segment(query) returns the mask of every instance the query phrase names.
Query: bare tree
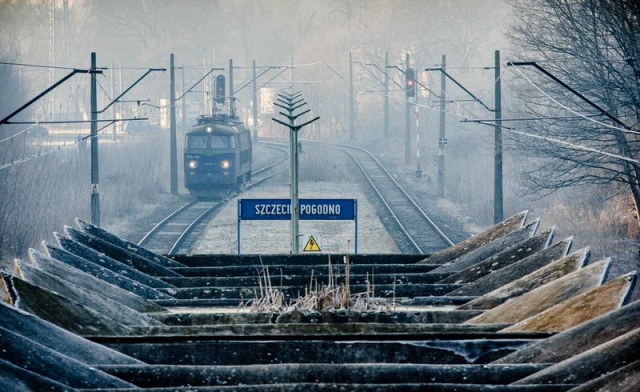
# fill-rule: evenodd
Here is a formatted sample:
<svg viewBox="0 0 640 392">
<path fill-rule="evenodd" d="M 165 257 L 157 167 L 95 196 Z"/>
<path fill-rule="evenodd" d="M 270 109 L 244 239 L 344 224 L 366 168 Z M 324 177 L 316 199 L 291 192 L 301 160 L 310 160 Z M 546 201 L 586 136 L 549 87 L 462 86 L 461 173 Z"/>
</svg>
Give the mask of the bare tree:
<svg viewBox="0 0 640 392">
<path fill-rule="evenodd" d="M 635 219 L 640 225 L 640 193 L 639 134 L 636 125 L 639 119 L 640 88 L 637 60 L 640 49 L 640 8 L 635 0 L 593 0 L 579 1 L 557 0 L 528 0 L 512 2 L 517 19 L 511 35 L 514 45 L 519 48 L 521 59 L 537 62 L 546 70 L 568 85 L 563 86 L 540 73 L 517 67 L 514 72 L 525 81 L 519 94 L 525 103 L 523 112 L 541 119 L 523 124 L 529 133 L 534 133 L 541 138 L 522 138 L 520 141 L 536 159 L 524 176 L 530 189 L 536 191 L 553 191 L 561 188 L 584 184 L 591 184 L 607 188 L 610 194 L 623 193 L 629 195 L 635 210 Z M 579 98 L 576 92 L 580 92 L 584 98 Z M 571 93 L 567 86 L 577 91 Z"/>
</svg>

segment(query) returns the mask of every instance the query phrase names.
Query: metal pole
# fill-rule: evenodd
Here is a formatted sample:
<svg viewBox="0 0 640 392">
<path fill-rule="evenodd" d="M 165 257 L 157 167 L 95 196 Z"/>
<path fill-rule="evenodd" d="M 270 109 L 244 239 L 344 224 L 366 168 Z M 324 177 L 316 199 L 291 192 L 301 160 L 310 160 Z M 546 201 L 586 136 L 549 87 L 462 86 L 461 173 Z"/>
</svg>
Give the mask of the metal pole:
<svg viewBox="0 0 640 392">
<path fill-rule="evenodd" d="M 292 254 L 299 254 L 299 200 L 298 177 L 298 131 L 291 131 L 292 135 L 293 157 L 293 181 L 291 203 L 293 211 L 292 210 L 293 233 L 293 243 Z M 292 125 L 293 121 L 291 121 Z"/>
<path fill-rule="evenodd" d="M 169 113 L 170 117 L 170 161 L 171 169 L 170 167 L 171 183 L 171 195 L 178 195 L 177 166 L 177 152 L 176 129 L 176 113 L 175 106 L 176 102 L 175 89 L 175 63 L 174 55 L 172 52 L 170 55 L 170 109 Z"/>
<path fill-rule="evenodd" d="M 56 9 L 56 0 L 50 0 L 49 19 L 50 17 L 49 26 L 49 67 L 50 65 L 49 74 L 49 85 L 53 85 L 55 78 L 55 42 L 56 44 L 55 35 L 56 28 L 55 23 L 56 17 L 55 13 Z M 52 91 L 49 98 L 48 107 L 48 112 L 51 117 L 55 119 L 55 92 Z"/>
<path fill-rule="evenodd" d="M 384 135 L 387 139 L 389 135 L 389 94 L 388 96 L 389 90 L 389 75 L 387 71 L 388 67 L 388 52 L 385 52 L 385 69 L 384 67 L 385 72 L 384 83 L 384 102 L 383 106 L 384 116 Z"/>
<path fill-rule="evenodd" d="M 252 108 L 253 126 L 253 130 L 254 142 L 258 142 L 258 121 L 257 108 L 258 104 L 257 99 L 257 84 L 256 67 L 256 63 L 253 59 L 253 80 L 252 84 L 253 90 L 253 104 Z"/>
<path fill-rule="evenodd" d="M 181 105 L 182 111 L 181 124 L 182 131 L 185 132 L 187 127 L 186 123 L 187 117 L 187 112 L 185 92 L 186 87 L 185 82 L 185 66 L 183 63 L 182 67 L 181 78 L 181 86 L 182 84 L 181 93 Z"/>
<path fill-rule="evenodd" d="M 446 55 L 442 55 L 442 62 L 441 84 L 440 95 L 439 131 L 438 150 L 438 158 L 437 189 L 437 197 L 444 197 L 445 177 L 445 150 L 446 140 L 445 135 L 446 105 Z"/>
<path fill-rule="evenodd" d="M 419 114 L 419 107 L 417 104 L 415 113 L 416 117 L 416 159 L 417 163 L 416 174 L 416 178 L 421 178 L 422 176 L 421 164 L 420 147 L 420 137 Z"/>
<path fill-rule="evenodd" d="M 351 140 L 355 140 L 355 109 L 354 97 L 353 74 L 353 70 L 352 53 L 350 50 L 349 55 L 349 131 Z"/>
<path fill-rule="evenodd" d="M 300 253 L 300 245 L 298 242 L 298 238 L 300 234 L 300 227 L 299 223 L 300 215 L 298 209 L 298 133 L 291 128 L 290 142 L 291 168 L 290 172 L 291 178 L 291 253 L 296 254 Z M 291 56 L 291 83 L 289 93 L 293 95 L 293 56 Z M 293 127 L 295 121 L 294 119 L 290 119 L 289 122 Z"/>
<path fill-rule="evenodd" d="M 112 61 L 110 70 L 111 70 L 110 80 L 111 84 L 111 97 L 115 97 L 115 91 L 114 72 L 114 68 L 113 63 Z M 112 127 L 112 140 L 115 140 L 116 134 L 116 132 L 117 122 L 113 122 Z M 112 113 L 113 119 L 116 119 L 116 108 L 115 104 L 112 108 Z"/>
<path fill-rule="evenodd" d="M 296 115 L 292 115 L 295 110 L 306 104 L 305 102 L 299 105 L 303 100 L 295 101 L 300 95 L 291 94 L 278 94 L 284 100 L 281 100 L 285 105 L 275 102 L 273 104 L 286 110 L 288 114 L 281 112 L 280 113 L 289 119 L 288 124 L 273 117 L 272 120 L 288 127 L 290 131 L 290 178 L 290 212 L 291 218 L 290 222 L 291 232 L 291 253 L 296 255 L 299 251 L 299 242 L 298 244 L 299 230 L 298 224 L 299 216 L 298 181 L 298 143 L 297 132 L 303 127 L 310 124 L 319 119 L 319 116 L 312 120 L 296 126 L 295 121 L 296 118 L 310 111 L 310 109 Z"/>
<path fill-rule="evenodd" d="M 289 93 L 292 94 L 293 94 L 294 73 L 294 66 L 293 57 L 291 57 L 290 60 L 290 89 Z"/>
<path fill-rule="evenodd" d="M 235 104 L 234 92 L 233 71 L 233 61 L 231 58 L 229 61 L 229 85 L 230 107 L 230 114 L 229 114 L 231 118 L 235 117 L 235 111 L 236 113 Z"/>
<path fill-rule="evenodd" d="M 121 93 L 123 89 L 122 84 L 122 65 L 120 60 L 119 65 L 119 69 L 118 84 L 119 82 L 118 92 Z M 119 117 L 119 118 L 123 118 L 122 107 L 121 105 L 117 105 L 117 109 Z M 123 130 L 123 125 L 120 125 L 120 130 Z"/>
<path fill-rule="evenodd" d="M 98 145 L 97 112 L 97 77 L 95 72 L 97 69 L 96 53 L 92 51 L 91 56 L 91 131 L 90 135 L 91 167 L 91 223 L 97 226 L 100 225 L 99 185 Z"/>
<path fill-rule="evenodd" d="M 501 119 L 501 81 L 500 58 L 500 51 L 496 49 L 495 54 L 495 138 L 494 179 L 494 223 L 500 223 L 503 219 L 503 165 L 502 142 Z"/>
<path fill-rule="evenodd" d="M 406 165 L 410 164 L 411 158 L 411 142 L 410 140 L 411 136 L 410 113 L 411 107 L 410 109 L 410 104 L 409 97 L 408 98 L 405 93 L 405 163 Z M 405 59 L 405 72 L 410 66 L 410 60 L 408 52 Z"/>
<path fill-rule="evenodd" d="M 205 81 L 203 84 L 203 103 L 204 113 L 209 113 L 208 110 L 209 101 L 208 98 L 208 91 L 207 91 L 209 84 Z M 204 75 L 205 79 L 207 75 L 207 71 L 206 60 L 203 60 L 203 67 L 204 71 L 203 72 L 205 76 Z"/>
<path fill-rule="evenodd" d="M 206 113 L 210 113 L 213 117 L 216 113 L 216 77 L 212 74 L 208 73 L 205 79 L 204 84 L 208 87 L 209 93 L 207 103 L 210 104 L 211 108 L 210 112 L 204 112 Z M 209 68 L 213 70 L 213 64 L 211 63 Z"/>
<path fill-rule="evenodd" d="M 298 144 L 297 132 L 292 129 L 290 138 L 291 150 L 291 210 L 291 236 L 292 254 L 299 254 L 299 201 L 298 178 Z M 293 94 L 294 75 L 293 70 L 293 57 L 291 57 L 291 89 L 290 93 Z M 294 119 L 290 119 L 290 123 L 293 127 L 295 121 Z"/>
</svg>

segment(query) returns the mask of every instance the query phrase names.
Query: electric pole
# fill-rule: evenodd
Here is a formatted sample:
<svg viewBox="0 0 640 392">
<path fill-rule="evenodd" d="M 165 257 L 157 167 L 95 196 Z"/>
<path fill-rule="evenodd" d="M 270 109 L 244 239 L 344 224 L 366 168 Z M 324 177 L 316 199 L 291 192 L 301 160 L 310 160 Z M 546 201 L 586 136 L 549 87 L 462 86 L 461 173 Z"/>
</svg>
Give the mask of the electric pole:
<svg viewBox="0 0 640 392">
<path fill-rule="evenodd" d="M 349 123 L 350 139 L 355 141 L 355 110 L 354 97 L 353 74 L 353 70 L 352 53 L 350 50 L 349 55 Z"/>
<path fill-rule="evenodd" d="M 437 168 L 438 166 L 437 179 L 437 197 L 444 197 L 445 175 L 445 150 L 446 140 L 445 136 L 446 104 L 446 55 L 443 55 L 441 67 L 443 72 L 441 74 L 440 104 L 439 123 L 438 155 Z"/>
<path fill-rule="evenodd" d="M 91 127 L 90 132 L 91 172 L 91 223 L 100 227 L 99 182 L 98 145 L 98 139 L 97 118 L 98 114 L 97 107 L 97 77 L 96 73 L 97 69 L 97 62 L 96 53 L 92 51 L 91 56 Z"/>
<path fill-rule="evenodd" d="M 501 81 L 500 58 L 500 51 L 496 49 L 495 54 L 495 135 L 494 148 L 495 152 L 494 167 L 494 223 L 500 223 L 503 219 L 503 155 L 502 151 L 501 110 Z"/>
<path fill-rule="evenodd" d="M 230 112 L 229 114 L 230 118 L 234 118 L 236 110 L 235 105 L 234 91 L 233 72 L 233 61 L 231 58 L 229 61 L 229 85 L 230 107 Z"/>
<path fill-rule="evenodd" d="M 182 113 L 181 120 L 181 127 L 183 132 L 185 132 L 187 128 L 186 122 L 187 118 L 187 110 L 186 99 L 181 99 L 181 109 Z M 186 65 L 182 64 L 181 81 L 181 96 L 184 98 L 186 88 L 185 81 L 185 66 Z"/>
<path fill-rule="evenodd" d="M 252 83 L 253 91 L 252 118 L 253 116 L 253 132 L 254 142 L 258 142 L 258 117 L 257 112 L 258 114 L 257 88 L 256 63 L 256 62 L 253 59 L 252 75 L 253 79 Z"/>
<path fill-rule="evenodd" d="M 388 108 L 389 100 L 389 75 L 387 71 L 389 66 L 388 61 L 388 52 L 385 52 L 384 83 L 384 97 L 383 102 L 384 102 L 383 106 L 384 116 L 384 136 L 386 140 L 389 135 L 389 106 Z"/>
<path fill-rule="evenodd" d="M 411 137 L 410 114 L 411 109 L 410 105 L 411 105 L 408 95 L 405 98 L 405 163 L 406 165 L 410 164 L 411 160 L 411 143 L 410 141 Z M 405 71 L 410 68 L 410 62 L 409 53 L 407 53 L 405 59 Z M 407 87 L 405 84 L 405 88 Z"/>
<path fill-rule="evenodd" d="M 176 106 L 175 83 L 175 62 L 174 55 L 172 52 L 170 55 L 170 101 L 169 106 L 170 112 L 170 158 L 171 192 L 172 195 L 178 195 L 177 164 L 177 151 L 176 128 L 176 111 L 175 104 Z"/>
</svg>

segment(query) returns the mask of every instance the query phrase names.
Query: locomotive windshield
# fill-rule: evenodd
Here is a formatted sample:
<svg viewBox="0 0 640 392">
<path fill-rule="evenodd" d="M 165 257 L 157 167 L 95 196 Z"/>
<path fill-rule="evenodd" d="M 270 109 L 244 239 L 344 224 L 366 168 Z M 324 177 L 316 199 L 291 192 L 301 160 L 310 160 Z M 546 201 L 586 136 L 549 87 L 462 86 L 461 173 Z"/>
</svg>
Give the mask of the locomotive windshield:
<svg viewBox="0 0 640 392">
<path fill-rule="evenodd" d="M 234 148 L 235 146 L 233 142 L 233 138 L 231 136 L 225 135 L 211 135 L 210 138 L 210 147 L 214 149 L 223 149 Z"/>
<path fill-rule="evenodd" d="M 187 135 L 187 144 L 188 148 L 195 149 L 226 149 L 235 148 L 234 138 L 229 135 Z"/>
<path fill-rule="evenodd" d="M 189 135 L 187 138 L 187 142 L 188 148 L 199 149 L 203 149 L 207 148 L 207 136 L 193 135 Z"/>
</svg>

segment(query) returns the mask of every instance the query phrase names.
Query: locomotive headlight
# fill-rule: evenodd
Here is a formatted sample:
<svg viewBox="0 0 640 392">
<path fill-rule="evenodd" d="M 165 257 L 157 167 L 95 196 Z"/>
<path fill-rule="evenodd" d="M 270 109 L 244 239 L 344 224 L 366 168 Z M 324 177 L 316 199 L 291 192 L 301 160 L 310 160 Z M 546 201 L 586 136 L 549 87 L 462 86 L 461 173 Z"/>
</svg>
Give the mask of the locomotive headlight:
<svg viewBox="0 0 640 392">
<path fill-rule="evenodd" d="M 188 162 L 188 167 L 193 170 L 194 168 L 195 170 L 198 166 L 198 162 L 195 160 L 191 160 L 189 161 Z"/>
<path fill-rule="evenodd" d="M 231 162 L 228 160 L 222 160 L 220 163 L 220 167 L 223 169 L 229 169 L 231 166 Z"/>
<path fill-rule="evenodd" d="M 206 133 L 212 133 L 213 131 L 213 127 L 211 126 L 206 126 L 204 130 L 205 130 Z"/>
</svg>

